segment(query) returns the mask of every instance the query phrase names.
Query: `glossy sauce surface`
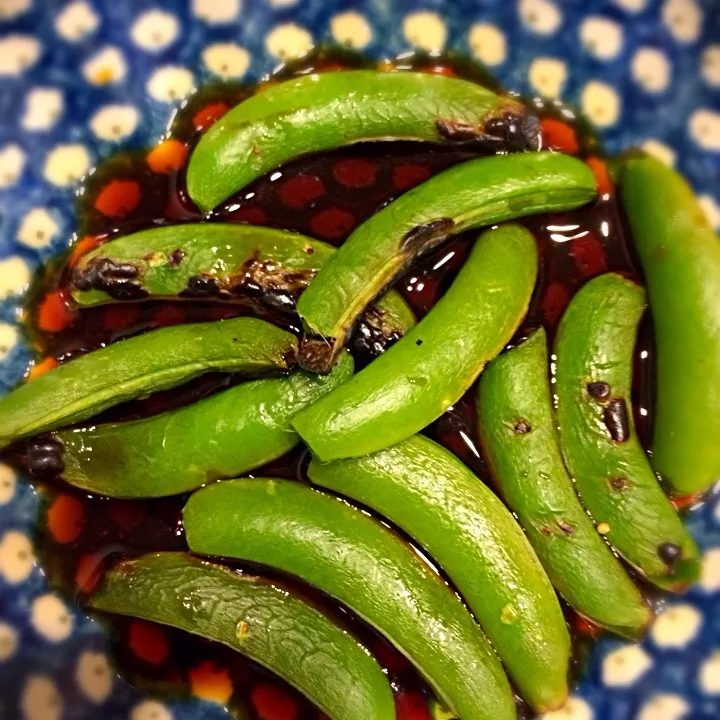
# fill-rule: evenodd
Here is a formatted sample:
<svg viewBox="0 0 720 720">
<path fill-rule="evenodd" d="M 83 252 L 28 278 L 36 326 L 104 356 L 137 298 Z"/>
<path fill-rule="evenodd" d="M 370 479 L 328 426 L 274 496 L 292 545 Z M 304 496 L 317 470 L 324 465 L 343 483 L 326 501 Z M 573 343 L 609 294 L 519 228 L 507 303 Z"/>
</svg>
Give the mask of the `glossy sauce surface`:
<svg viewBox="0 0 720 720">
<path fill-rule="evenodd" d="M 79 239 L 67 258 L 47 270 L 38 282 L 28 313 L 28 330 L 45 367 L 134 334 L 177 323 L 221 319 L 244 314 L 257 315 L 299 333 L 298 316 L 262 306 L 251 297 L 234 304 L 188 301 L 127 303 L 77 310 L 66 304 L 69 269 L 76 258 L 109 238 L 151 226 L 203 220 L 184 190 L 184 170 L 190 150 L 204 129 L 256 89 L 222 86 L 200 91 L 179 111 L 171 134 L 160 146 L 111 158 L 94 174 L 81 199 Z M 405 191 L 454 164 L 476 156 L 470 152 L 405 142 L 363 144 L 297 160 L 254 182 L 211 214 L 207 221 L 265 225 L 297 231 L 339 246 L 360 223 Z M 625 226 L 606 168 L 593 141 L 553 110 L 543 122 L 543 147 L 576 153 L 589 160 L 599 180 L 599 200 L 577 211 L 525 219 L 541 250 L 541 277 L 520 336 L 542 323 L 551 336 L 573 293 L 590 278 L 611 270 L 637 277 Z M 232 651 L 173 630 L 128 619 L 109 618 L 119 668 L 132 683 L 184 694 L 190 693 L 249 710 L 250 716 L 267 720 L 298 720 L 321 717 L 298 693 Z M 186 548 L 180 516 L 185 496 L 151 501 L 125 501 L 94 497 L 56 481 L 44 486 L 45 507 L 42 534 L 43 560 L 53 581 L 82 600 L 107 565 L 122 555 Z M 429 720 L 426 687 L 406 661 L 377 635 L 314 590 L 290 583 L 348 624 L 368 643 L 388 672 L 396 690 L 399 720 Z M 430 310 L 458 272 L 478 232 L 463 234 L 423 259 L 394 284 L 420 317 Z M 453 451 L 488 483 L 493 485 L 476 441 L 474 388 L 425 432 Z M 198 400 L 237 381 L 233 376 L 216 373 L 204 377 L 179 390 L 172 390 L 107 411 L 98 421 L 139 418 Z M 640 437 L 647 443 L 651 427 L 652 390 L 650 325 L 643 330 L 636 355 L 635 412 Z M 455 74 L 488 84 L 482 72 L 464 62 L 416 57 L 395 66 Z M 322 53 L 284 71 L 281 77 L 304 72 L 363 66 L 363 60 L 341 53 Z M 305 480 L 306 450 L 300 449 L 252 474 Z M 578 643 L 578 659 L 596 630 L 567 612 Z M 360 364 L 372 358 L 355 343 Z M 14 459 L 22 464 L 21 449 Z"/>
</svg>

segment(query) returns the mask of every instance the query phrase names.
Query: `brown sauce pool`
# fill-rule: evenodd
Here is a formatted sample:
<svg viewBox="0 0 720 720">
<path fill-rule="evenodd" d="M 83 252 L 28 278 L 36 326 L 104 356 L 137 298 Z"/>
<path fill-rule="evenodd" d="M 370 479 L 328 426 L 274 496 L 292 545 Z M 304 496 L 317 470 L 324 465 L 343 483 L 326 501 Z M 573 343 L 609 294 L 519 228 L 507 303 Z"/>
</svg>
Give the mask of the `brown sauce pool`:
<svg viewBox="0 0 720 720">
<path fill-rule="evenodd" d="M 79 238 L 69 255 L 46 270 L 36 284 L 27 315 L 27 331 L 41 358 L 31 374 L 121 338 L 172 324 L 222 319 L 251 313 L 299 333 L 300 327 L 296 314 L 261 306 L 251 298 L 236 304 L 194 301 L 125 303 L 76 311 L 66 303 L 67 272 L 74 259 L 109 238 L 157 225 L 200 221 L 202 217 L 184 190 L 184 169 L 190 150 L 204 130 L 233 106 L 256 91 L 254 87 L 220 86 L 199 91 L 180 110 L 169 135 L 158 148 L 114 156 L 97 169 L 81 197 Z M 339 246 L 361 222 L 405 191 L 454 164 L 477 156 L 470 152 L 410 142 L 361 144 L 295 161 L 258 180 L 214 211 L 207 221 L 265 225 L 297 231 Z M 125 678 L 140 687 L 215 700 L 262 720 L 301 720 L 324 717 L 293 689 L 234 651 L 181 632 L 133 619 L 104 618 L 111 629 L 116 661 Z M 525 219 L 541 250 L 541 275 L 522 333 L 542 323 L 552 337 L 569 299 L 586 280 L 611 270 L 637 277 L 624 219 L 596 143 L 570 116 L 541 108 L 544 147 L 571 152 L 589 161 L 598 179 L 599 197 L 592 205 L 570 212 Z M 186 549 L 180 513 L 186 496 L 147 501 L 112 500 L 87 494 L 56 481 L 39 486 L 45 500 L 41 524 L 41 555 L 51 580 L 81 602 L 108 565 L 122 556 L 154 551 Z M 311 598 L 346 623 L 371 647 L 391 678 L 400 720 L 430 720 L 427 688 L 408 662 L 368 627 L 316 591 L 296 581 L 277 578 Z M 463 234 L 423 259 L 394 284 L 421 318 L 449 286 L 467 255 L 477 232 Z M 472 390 L 424 432 L 457 454 L 488 484 L 493 485 L 477 443 Z M 213 373 L 177 390 L 160 393 L 105 412 L 100 421 L 139 418 L 198 400 L 237 381 L 232 375 Z M 647 446 L 652 423 L 652 341 L 648 323 L 637 347 L 634 396 L 637 430 Z M 403 60 L 403 67 L 454 74 L 485 84 L 493 84 L 478 68 L 462 60 L 418 57 Z M 321 51 L 270 80 L 310 71 L 369 66 L 362 58 L 334 51 Z M 251 474 L 305 480 L 307 452 L 301 448 Z M 576 641 L 577 663 L 598 631 L 568 610 L 567 617 Z M 369 361 L 373 353 L 356 341 L 352 349 L 361 364 Z M 269 576 L 265 569 L 246 568 Z"/>
</svg>

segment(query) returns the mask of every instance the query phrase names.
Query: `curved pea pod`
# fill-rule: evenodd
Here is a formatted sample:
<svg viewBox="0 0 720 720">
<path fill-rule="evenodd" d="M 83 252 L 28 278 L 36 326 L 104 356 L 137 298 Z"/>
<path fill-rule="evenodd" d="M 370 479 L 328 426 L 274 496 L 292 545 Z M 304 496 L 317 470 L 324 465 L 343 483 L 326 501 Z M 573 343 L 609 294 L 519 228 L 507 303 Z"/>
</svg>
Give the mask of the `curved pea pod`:
<svg viewBox="0 0 720 720">
<path fill-rule="evenodd" d="M 554 153 L 543 152 L 479 158 L 454 166 L 404 194 L 359 226 L 320 271 L 298 302 L 298 310 L 309 336 L 301 344 L 300 363 L 309 369 L 324 373 L 331 365 L 334 355 L 343 345 L 350 329 L 363 309 L 417 257 L 440 244 L 450 236 L 467 230 L 537 213 L 572 209 L 589 202 L 596 194 L 594 177 L 588 166 L 575 158 Z"/>
<path fill-rule="evenodd" d="M 112 344 L 62 364 L 32 381 L 24 384 L 0 400 L 0 446 L 17 439 L 81 421 L 113 406 L 138 397 L 179 385 L 206 372 L 221 371 L 256 375 L 287 370 L 295 364 L 297 341 L 293 335 L 259 319 L 240 318 L 219 322 L 185 325 L 161 329 Z"/>
<path fill-rule="evenodd" d="M 360 141 L 379 140 L 412 140 L 446 144 L 471 143 L 487 149 L 520 150 L 539 147 L 538 119 L 516 100 L 499 96 L 475 83 L 443 76 L 409 72 L 392 73 L 361 70 L 307 75 L 288 80 L 255 95 L 241 103 L 219 120 L 201 139 L 191 156 L 186 178 L 189 195 L 202 210 L 209 211 L 255 179 L 286 162 L 304 154 L 332 149 Z"/>
<path fill-rule="evenodd" d="M 502 226 L 482 234 L 449 290 L 416 327 L 346 384 L 293 418 L 294 427 L 322 461 L 359 456 L 380 450 L 413 435 L 428 425 L 459 399 L 480 373 L 487 362 L 500 352 L 525 316 L 537 276 L 538 260 L 536 244 L 530 232 L 519 226 Z"/>
<path fill-rule="evenodd" d="M 256 562 L 300 577 L 346 605 L 391 641 L 421 672 L 444 703 L 464 720 L 508 720 L 516 717 L 512 693 L 501 666 L 485 636 L 459 599 L 396 534 L 359 510 L 336 498 L 295 482 L 270 479 L 243 479 L 214 484 L 193 494 L 184 509 L 183 521 L 189 546 L 193 552 Z"/>
<path fill-rule="evenodd" d="M 577 497 L 572 481 L 564 466 L 551 403 L 546 332 L 540 328 L 521 344 L 502 354 L 492 362 L 482 375 L 478 389 L 477 401 L 480 438 L 484 452 L 505 502 L 516 515 L 552 582 L 571 607 L 594 623 L 628 637 L 637 637 L 649 622 L 650 613 L 640 593 L 599 534 Z"/>
<path fill-rule="evenodd" d="M 670 590 L 682 590 L 696 578 L 699 568 L 697 547 L 658 482 L 635 432 L 631 402 L 632 362 L 639 322 L 646 306 L 644 289 L 617 274 L 606 274 L 591 280 L 574 297 L 561 321 L 555 345 L 557 414 L 564 457 L 584 504 L 597 524 L 598 529 L 624 558 L 657 585 Z"/>
<path fill-rule="evenodd" d="M 627 157 L 622 165 L 621 196 L 631 226 L 634 243 L 641 261 L 648 289 L 655 338 L 657 374 L 652 463 L 677 493 L 688 494 L 704 490 L 720 477 L 720 242 L 687 182 L 678 174 L 658 160 L 648 157 Z"/>
<path fill-rule="evenodd" d="M 448 451 L 427 438 L 415 436 L 376 454 L 328 463 L 312 460 L 308 472 L 312 482 L 368 506 L 397 525 L 429 552 L 452 580 L 494 646 L 520 693 L 536 711 L 541 712 L 561 706 L 567 697 L 570 641 L 564 617 L 551 584 L 518 524 L 502 503 L 473 473 Z"/>
<path fill-rule="evenodd" d="M 70 285 L 73 299 L 81 306 L 91 306 L 120 300 L 167 299 L 207 299 L 234 300 L 250 296 L 257 297 L 271 307 L 294 309 L 295 300 L 335 251 L 330 245 L 298 234 L 270 228 L 228 224 L 209 224 L 205 223 L 152 228 L 111 240 L 80 259 L 71 276 Z M 379 355 L 388 342 L 397 339 L 415 324 L 415 317 L 407 304 L 397 292 L 390 290 L 362 316 L 355 329 L 356 343 Z"/>
<path fill-rule="evenodd" d="M 55 465 L 64 466 L 60 475 L 66 482 L 98 494 L 114 497 L 159 497 L 183 493 L 217 479 L 235 476 L 280 457 L 298 444 L 299 438 L 290 425 L 290 419 L 296 412 L 349 379 L 353 371 L 352 357 L 345 354 L 331 375 L 322 378 L 303 372 L 296 372 L 286 377 L 248 382 L 234 387 L 191 405 L 142 420 L 64 431 L 54 434 L 50 440 L 39 438 L 37 447 L 29 450 L 31 456 L 40 456 L 44 452 L 56 453 Z"/>
<path fill-rule="evenodd" d="M 386 676 L 367 650 L 348 633 L 308 603 L 266 580 L 203 561 L 186 554 L 169 552 L 150 555 L 121 562 L 109 571 L 90 600 L 90 606 L 97 610 L 136 617 L 174 627 L 226 645 L 261 664 L 293 685 L 333 720 L 393 720 L 395 716 L 393 696 Z"/>
</svg>

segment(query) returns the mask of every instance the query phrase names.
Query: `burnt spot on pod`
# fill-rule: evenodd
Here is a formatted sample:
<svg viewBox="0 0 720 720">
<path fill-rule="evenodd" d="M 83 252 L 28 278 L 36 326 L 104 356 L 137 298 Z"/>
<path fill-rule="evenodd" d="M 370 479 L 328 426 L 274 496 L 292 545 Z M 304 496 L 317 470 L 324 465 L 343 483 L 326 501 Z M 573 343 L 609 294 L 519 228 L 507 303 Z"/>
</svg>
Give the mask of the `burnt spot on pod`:
<svg viewBox="0 0 720 720">
<path fill-rule="evenodd" d="M 617 443 L 624 443 L 630 438 L 630 430 L 629 417 L 626 400 L 622 398 L 614 398 L 609 401 L 603 412 L 603 421 L 613 441 Z"/>
<path fill-rule="evenodd" d="M 332 368 L 334 357 L 334 339 L 327 339 L 315 336 L 307 336 L 301 341 L 298 359 L 298 365 L 308 371 L 317 374 L 324 375 L 329 374 Z"/>
<path fill-rule="evenodd" d="M 682 554 L 682 549 L 678 544 L 667 542 L 669 543 L 664 543 L 658 546 L 657 551 L 658 556 L 671 570 L 680 558 Z"/>
<path fill-rule="evenodd" d="M 613 489 L 620 491 L 626 490 L 629 486 L 629 481 L 626 477 L 618 476 L 610 479 L 610 484 Z"/>
<path fill-rule="evenodd" d="M 374 357 L 379 356 L 401 338 L 403 333 L 393 324 L 388 321 L 387 314 L 380 308 L 372 305 L 359 319 L 354 328 L 350 341 L 351 349 L 359 353 Z M 418 340 L 415 344 L 422 344 L 422 340 Z"/>
<path fill-rule="evenodd" d="M 611 388 L 608 383 L 600 381 L 587 382 L 586 388 L 589 395 L 593 398 L 600 401 L 604 401 L 610 398 L 611 392 Z"/>
<path fill-rule="evenodd" d="M 64 449 L 62 442 L 52 435 L 43 435 L 28 441 L 25 460 L 28 471 L 34 475 L 42 477 L 54 477 L 60 475 L 65 468 L 63 459 Z"/>
<path fill-rule="evenodd" d="M 136 300 L 146 298 L 149 294 L 137 279 L 140 273 L 138 267 L 131 263 L 118 263 L 106 257 L 94 257 L 85 266 L 76 268 L 71 277 L 71 285 L 80 291 L 96 290 L 106 292 L 111 298 L 119 300 Z"/>
<path fill-rule="evenodd" d="M 574 526 L 570 523 L 566 521 L 562 520 L 557 520 L 557 524 L 560 529 L 564 534 L 569 536 L 574 534 L 575 530 Z"/>
<path fill-rule="evenodd" d="M 441 138 L 448 141 L 458 143 L 462 143 L 475 140 L 482 135 L 482 129 L 472 124 L 448 120 L 436 120 L 436 129 Z"/>
<path fill-rule="evenodd" d="M 519 419 L 513 426 L 513 432 L 517 435 L 524 435 L 528 434 L 532 432 L 532 428 L 530 424 L 524 419 Z"/>
<path fill-rule="evenodd" d="M 495 143 L 501 151 L 520 152 L 539 148 L 540 128 L 539 118 L 520 106 L 515 107 L 513 102 L 513 109 L 507 111 L 500 116 L 491 118 L 485 123 L 485 142 L 491 146 Z"/>
<path fill-rule="evenodd" d="M 422 251 L 430 249 L 446 238 L 456 223 L 450 218 L 440 218 L 435 220 L 415 226 L 404 235 L 400 244 L 400 250 L 405 253 L 409 253 L 414 255 Z"/>
<path fill-rule="evenodd" d="M 167 263 L 170 268 L 177 268 L 182 262 L 185 256 L 185 252 L 182 248 L 178 248 L 173 251 L 169 254 Z"/>
<path fill-rule="evenodd" d="M 214 277 L 201 276 L 197 275 L 189 278 L 187 283 L 187 287 L 180 294 L 181 297 L 196 298 L 202 298 L 219 297 L 221 294 L 221 288 L 219 280 Z"/>
<path fill-rule="evenodd" d="M 282 360 L 284 365 L 286 369 L 290 370 L 296 366 L 298 358 L 296 349 L 293 347 L 291 347 L 282 354 Z"/>
<path fill-rule="evenodd" d="M 292 294 L 278 290 L 271 290 L 263 293 L 261 299 L 264 304 L 273 309 L 286 312 L 294 312 L 296 307 L 296 299 Z"/>
<path fill-rule="evenodd" d="M 541 533 L 547 536 L 552 536 L 553 533 L 551 528 L 548 526 L 542 526 L 540 529 Z"/>
</svg>

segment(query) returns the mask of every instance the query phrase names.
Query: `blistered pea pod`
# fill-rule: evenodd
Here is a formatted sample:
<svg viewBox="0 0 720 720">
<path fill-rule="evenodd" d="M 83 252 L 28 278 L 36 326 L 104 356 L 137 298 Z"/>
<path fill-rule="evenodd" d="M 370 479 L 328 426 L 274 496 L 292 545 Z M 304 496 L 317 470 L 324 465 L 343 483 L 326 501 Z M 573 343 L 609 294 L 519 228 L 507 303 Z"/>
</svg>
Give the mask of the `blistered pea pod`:
<svg viewBox="0 0 720 720">
<path fill-rule="evenodd" d="M 332 720 L 394 720 L 395 712 L 390 684 L 378 664 L 353 636 L 303 599 L 263 578 L 235 571 L 180 553 L 167 552 L 122 561 L 109 571 L 89 601 L 91 608 L 104 612 L 131 616 L 181 629 L 228 646 L 272 671 L 299 690 Z"/>
<path fill-rule="evenodd" d="M 561 320 L 555 344 L 557 416 L 563 453 L 583 503 L 597 524 L 597 529 L 622 556 L 656 585 L 670 590 L 683 591 L 697 578 L 699 571 L 698 549 L 693 539 L 659 484 L 635 431 L 631 401 L 633 354 L 640 320 L 646 308 L 646 296 L 643 287 L 619 275 L 610 273 L 591 280 L 574 297 Z"/>
<path fill-rule="evenodd" d="M 210 210 L 258 177 L 290 160 L 309 153 L 327 150 L 362 141 L 407 140 L 456 145 L 470 145 L 488 151 L 537 149 L 539 145 L 539 124 L 537 118 L 517 100 L 499 96 L 475 83 L 443 76 L 412 72 L 386 72 L 359 70 L 303 75 L 280 83 L 248 98 L 218 120 L 201 139 L 191 156 L 187 176 L 188 193 L 203 211 Z"/>
</svg>

